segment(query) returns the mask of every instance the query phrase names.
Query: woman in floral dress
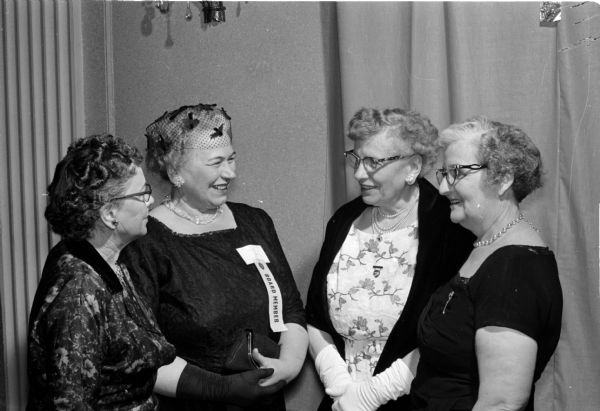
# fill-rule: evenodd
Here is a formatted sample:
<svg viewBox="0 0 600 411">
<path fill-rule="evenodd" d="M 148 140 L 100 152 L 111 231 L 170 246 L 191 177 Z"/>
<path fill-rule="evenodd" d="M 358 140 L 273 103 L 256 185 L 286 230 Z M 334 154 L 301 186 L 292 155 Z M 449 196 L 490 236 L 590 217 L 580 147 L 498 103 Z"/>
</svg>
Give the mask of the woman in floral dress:
<svg viewBox="0 0 600 411">
<path fill-rule="evenodd" d="M 416 349 L 416 322 L 421 311 L 432 292 L 455 272 L 471 250 L 472 234 L 449 221 L 449 204 L 424 177 L 431 169 L 438 157 L 437 130 L 426 117 L 414 111 L 395 109 L 380 110 L 363 108 L 350 120 L 348 137 L 354 142 L 354 149 L 344 153 L 361 189 L 361 196 L 341 207 L 329 221 L 319 259 L 314 269 L 306 306 L 309 337 L 309 349 L 327 395 L 320 404 L 319 410 L 408 410 L 408 394 L 419 353 Z"/>
</svg>

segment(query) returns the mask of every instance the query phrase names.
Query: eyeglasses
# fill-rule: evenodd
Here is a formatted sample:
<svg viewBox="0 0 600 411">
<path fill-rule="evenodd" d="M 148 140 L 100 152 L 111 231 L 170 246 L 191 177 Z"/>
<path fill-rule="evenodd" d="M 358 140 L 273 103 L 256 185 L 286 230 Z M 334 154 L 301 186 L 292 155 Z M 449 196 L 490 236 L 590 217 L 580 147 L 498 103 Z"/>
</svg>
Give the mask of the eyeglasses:
<svg viewBox="0 0 600 411">
<path fill-rule="evenodd" d="M 468 172 L 460 170 L 470 170 L 477 171 L 482 169 L 487 168 L 487 166 L 478 164 L 462 165 L 458 165 L 442 168 L 436 170 L 436 177 L 438 182 L 441 186 L 444 176 L 449 186 L 454 185 L 457 179 L 464 177 Z"/>
<path fill-rule="evenodd" d="M 385 163 L 402 159 L 406 159 L 415 155 L 415 153 L 410 154 L 406 155 L 399 155 L 386 158 L 377 159 L 370 157 L 366 157 L 362 158 L 357 155 L 354 150 L 350 150 L 343 153 L 348 164 L 355 170 L 359 168 L 361 163 L 362 162 L 367 172 L 372 172 L 376 171 L 384 165 Z"/>
<path fill-rule="evenodd" d="M 123 196 L 113 198 L 108 201 L 112 201 L 121 200 L 124 199 L 131 198 L 148 203 L 150 200 L 152 192 L 152 188 L 150 184 L 146 183 L 144 186 L 144 191 L 125 195 Z M 139 196 L 143 196 L 140 199 Z"/>
</svg>

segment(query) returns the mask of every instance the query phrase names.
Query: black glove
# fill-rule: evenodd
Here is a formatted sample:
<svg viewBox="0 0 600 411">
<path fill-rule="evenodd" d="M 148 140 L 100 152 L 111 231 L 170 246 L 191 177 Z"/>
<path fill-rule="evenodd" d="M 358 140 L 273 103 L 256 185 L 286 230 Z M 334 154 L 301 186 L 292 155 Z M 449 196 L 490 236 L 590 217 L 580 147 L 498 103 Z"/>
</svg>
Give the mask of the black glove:
<svg viewBox="0 0 600 411">
<path fill-rule="evenodd" d="M 188 363 L 182 372 L 178 381 L 176 392 L 176 398 L 229 403 L 244 406 L 251 405 L 262 397 L 271 395 L 283 388 L 285 385 L 285 381 L 280 381 L 273 385 L 266 387 L 259 386 L 259 380 L 266 378 L 273 374 L 274 369 L 259 369 L 247 371 L 241 373 L 225 376 L 216 373 L 210 372 Z"/>
</svg>

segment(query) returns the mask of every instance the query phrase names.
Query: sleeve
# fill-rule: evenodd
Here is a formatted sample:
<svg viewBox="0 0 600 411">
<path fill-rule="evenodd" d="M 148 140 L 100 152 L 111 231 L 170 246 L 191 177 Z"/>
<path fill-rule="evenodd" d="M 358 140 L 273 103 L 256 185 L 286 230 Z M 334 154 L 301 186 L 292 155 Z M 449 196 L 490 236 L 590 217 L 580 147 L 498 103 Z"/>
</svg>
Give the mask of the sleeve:
<svg viewBox="0 0 600 411">
<path fill-rule="evenodd" d="M 323 291 L 325 278 L 324 271 L 330 268 L 325 266 L 329 249 L 327 246 L 332 240 L 333 226 L 333 218 L 328 223 L 326 228 L 324 241 L 320 251 L 319 258 L 313 270 L 307 296 L 306 313 L 308 323 L 321 330 L 328 331 L 329 328 L 324 320 L 325 313 L 328 308 L 324 303 L 325 302 Z"/>
<path fill-rule="evenodd" d="M 284 305 L 283 309 L 284 323 L 296 323 L 306 328 L 306 324 L 305 313 L 299 291 L 289 265 L 282 248 L 272 220 L 268 214 L 261 210 L 265 221 L 266 231 L 271 250 L 277 259 L 276 272 L 273 274 L 277 277 L 277 282 L 281 292 Z"/>
<path fill-rule="evenodd" d="M 159 303 L 160 285 L 159 273 L 161 272 L 161 265 L 158 257 L 160 253 L 153 243 L 149 241 L 144 237 L 129 244 L 120 254 L 119 261 L 126 265 L 137 292 L 144 298 L 152 310 L 156 318 L 158 318 Z"/>
<path fill-rule="evenodd" d="M 103 353 L 103 345 L 105 340 L 104 327 L 106 323 L 103 312 L 105 298 L 103 290 L 86 276 L 78 276 L 65 285 L 47 313 L 47 344 L 53 350 L 49 358 L 45 358 L 53 406 L 57 410 L 94 410 L 97 389 L 101 382 L 100 375 Z"/>
<path fill-rule="evenodd" d="M 474 305 L 475 314 L 474 318 L 476 330 L 488 326 L 496 326 L 514 329 L 536 339 L 541 331 L 540 327 L 544 324 L 543 314 L 544 310 L 544 304 L 541 292 L 543 276 L 534 256 L 520 256 L 506 255 L 501 258 L 489 258 L 480 269 L 482 275 L 472 279 L 474 283 L 469 285 Z"/>
</svg>

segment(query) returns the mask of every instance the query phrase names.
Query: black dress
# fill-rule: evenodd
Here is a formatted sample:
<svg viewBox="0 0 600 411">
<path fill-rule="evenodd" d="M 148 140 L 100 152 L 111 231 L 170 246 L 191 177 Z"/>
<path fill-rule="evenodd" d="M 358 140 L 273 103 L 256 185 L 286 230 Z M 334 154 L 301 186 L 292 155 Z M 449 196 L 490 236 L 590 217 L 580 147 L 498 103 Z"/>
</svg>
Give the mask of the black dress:
<svg viewBox="0 0 600 411">
<path fill-rule="evenodd" d="M 272 220 L 263 210 L 242 204 L 227 202 L 236 222 L 237 228 L 196 235 L 177 234 L 151 216 L 147 224 L 148 234 L 128 246 L 121 254 L 121 259 L 129 268 L 137 287 L 146 295 L 156 315 L 160 327 L 169 342 L 175 345 L 178 355 L 187 361 L 212 372 L 222 373 L 227 354 L 246 328 L 250 328 L 278 342 L 280 334 L 271 331 L 268 312 L 268 297 L 264 283 L 255 266 L 246 264 L 236 249 L 248 245 L 260 245 L 269 259 L 269 267 L 281 291 L 283 303 L 283 322 L 305 325 L 305 317 L 301 299 L 289 266 L 280 245 Z M 175 400 L 161 397 L 160 409 L 187 410 L 225 410 L 230 408 L 223 404 Z M 268 409 L 285 410 L 283 393 L 279 391 Z"/>
<path fill-rule="evenodd" d="M 562 308 L 562 293 L 554 254 L 548 248 L 542 247 L 510 245 L 497 249 L 486 259 L 471 278 L 464 278 L 457 275 L 434 293 L 419 319 L 418 336 L 421 356 L 416 375 L 411 388 L 412 410 L 443 411 L 471 410 L 477 399 L 479 383 L 475 350 L 475 332 L 480 328 L 491 326 L 505 327 L 517 330 L 533 338 L 538 346 L 533 382 L 537 381 L 555 349 L 560 335 Z M 524 410 L 533 411 L 533 383 L 529 402 Z"/>
</svg>

